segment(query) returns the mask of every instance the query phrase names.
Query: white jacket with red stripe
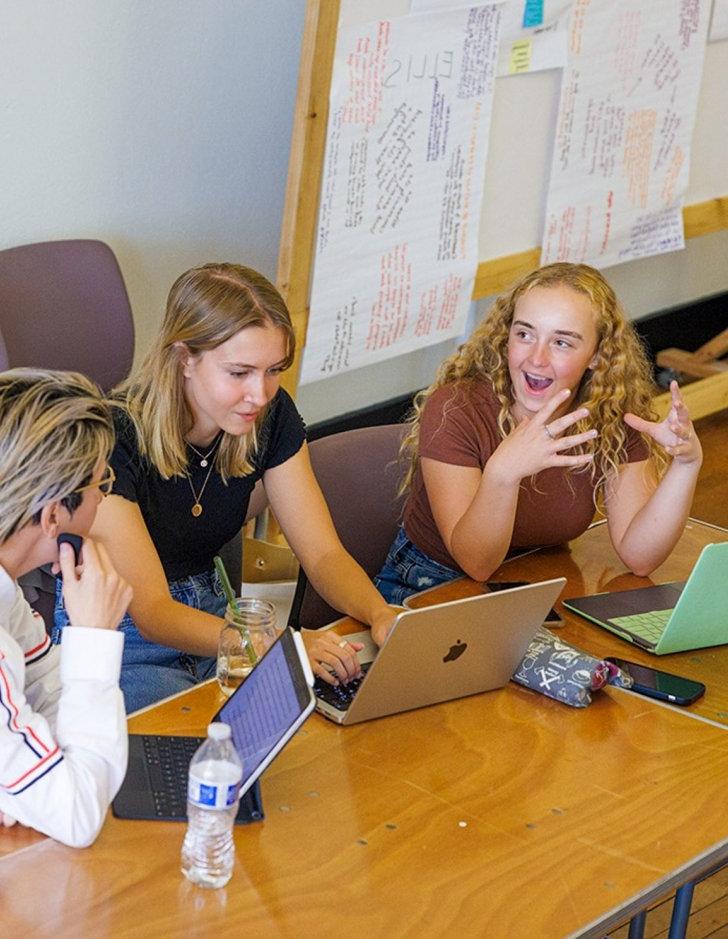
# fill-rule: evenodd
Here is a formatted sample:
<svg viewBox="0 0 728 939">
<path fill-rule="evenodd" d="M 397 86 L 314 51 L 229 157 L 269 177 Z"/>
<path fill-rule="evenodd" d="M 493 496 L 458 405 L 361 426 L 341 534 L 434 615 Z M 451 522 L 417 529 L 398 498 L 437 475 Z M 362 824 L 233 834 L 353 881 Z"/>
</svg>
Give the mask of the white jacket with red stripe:
<svg viewBox="0 0 728 939">
<path fill-rule="evenodd" d="M 88 846 L 100 831 L 109 805 L 124 779 L 127 761 L 127 728 L 119 679 L 123 637 L 118 631 L 77 626 L 64 629 L 62 647 L 51 645 L 41 617 L 31 609 L 16 582 L 0 566 L 0 809 L 26 826 L 32 827 L 72 847 Z"/>
</svg>

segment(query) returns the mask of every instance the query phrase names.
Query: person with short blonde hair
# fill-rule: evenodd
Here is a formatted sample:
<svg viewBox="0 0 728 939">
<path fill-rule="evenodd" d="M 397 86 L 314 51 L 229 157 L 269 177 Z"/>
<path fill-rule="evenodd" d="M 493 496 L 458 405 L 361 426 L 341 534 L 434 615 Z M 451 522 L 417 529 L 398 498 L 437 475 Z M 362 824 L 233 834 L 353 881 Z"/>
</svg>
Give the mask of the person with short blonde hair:
<svg viewBox="0 0 728 939">
<path fill-rule="evenodd" d="M 694 492 L 703 453 L 676 383 L 672 384 L 672 406 L 665 420 L 657 422 L 651 406 L 653 387 L 650 366 L 637 336 L 610 285 L 598 270 L 585 264 L 556 263 L 533 271 L 497 300 L 470 338 L 440 366 L 434 382 L 416 398 L 413 419 L 402 449 L 410 461 L 405 486 L 409 492 L 402 525 L 384 567 L 374 582 L 389 602 L 401 602 L 411 593 L 464 574 L 485 581 L 510 552 L 568 541 L 586 530 L 598 506 L 604 509 L 614 547 L 626 567 L 645 576 L 666 559 L 682 531 Z"/>
<path fill-rule="evenodd" d="M 110 461 L 116 474 L 113 493 L 100 510 L 93 531 L 134 588 L 134 600 L 121 627 L 126 639 L 121 678 L 127 709 L 132 711 L 214 675 L 216 651 L 226 602 L 212 562 L 215 554 L 241 529 L 254 484 L 261 479 L 278 522 L 314 586 L 332 606 L 371 625 L 374 640 L 382 642 L 395 616 L 365 574 L 342 547 L 310 465 L 303 422 L 290 396 L 280 386 L 281 373 L 293 363 L 295 334 L 284 301 L 273 285 L 258 272 L 238 264 L 212 263 L 186 271 L 172 286 L 161 331 L 139 371 L 114 392 L 117 443 Z M 315 674 L 327 682 L 345 681 L 360 673 L 356 646 L 323 632 L 303 635 Z M 56 609 L 56 636 L 61 637 L 65 618 L 61 605 Z"/>
<path fill-rule="evenodd" d="M 108 805 L 122 783 L 126 768 L 127 742 L 123 704 L 118 682 L 123 638 L 115 629 L 129 604 L 131 589 L 115 571 L 103 547 L 86 539 L 78 567 L 70 544 L 58 545 L 57 538 L 63 532 L 85 537 L 112 477 L 106 462 L 114 439 L 110 412 L 97 387 L 82 375 L 36 369 L 17 369 L 0 373 L 0 695 L 0 818 L 5 826 L 17 820 L 72 846 L 85 846 L 94 839 L 103 822 Z M 71 626 L 62 653 L 51 644 L 42 619 L 26 603 L 16 579 L 46 562 L 63 574 L 62 589 Z"/>
</svg>

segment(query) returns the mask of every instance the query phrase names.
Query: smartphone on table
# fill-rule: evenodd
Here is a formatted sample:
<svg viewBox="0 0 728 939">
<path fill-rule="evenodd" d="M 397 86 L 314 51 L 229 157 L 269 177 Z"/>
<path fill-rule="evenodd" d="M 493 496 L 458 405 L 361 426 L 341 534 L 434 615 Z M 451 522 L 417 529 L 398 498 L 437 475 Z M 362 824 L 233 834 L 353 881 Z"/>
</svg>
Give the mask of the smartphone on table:
<svg viewBox="0 0 728 939">
<path fill-rule="evenodd" d="M 691 704 L 704 694 L 706 689 L 703 683 L 636 663 L 617 657 L 607 656 L 605 660 L 616 665 L 633 678 L 633 691 L 656 699 L 683 706 Z"/>
<path fill-rule="evenodd" d="M 490 591 L 495 591 L 511 589 L 528 585 L 529 581 L 485 581 L 484 586 Z M 544 624 L 550 627 L 559 626 L 563 626 L 563 619 L 555 608 L 551 608 L 545 619 Z"/>
</svg>

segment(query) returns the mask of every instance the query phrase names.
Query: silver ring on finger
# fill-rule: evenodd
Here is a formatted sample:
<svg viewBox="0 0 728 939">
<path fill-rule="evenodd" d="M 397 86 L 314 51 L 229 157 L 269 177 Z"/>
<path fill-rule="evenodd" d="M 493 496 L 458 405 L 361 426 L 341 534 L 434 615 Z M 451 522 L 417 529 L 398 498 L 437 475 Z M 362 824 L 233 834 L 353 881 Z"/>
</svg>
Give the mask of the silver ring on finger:
<svg viewBox="0 0 728 939">
<path fill-rule="evenodd" d="M 345 648 L 348 646 L 348 642 L 346 639 L 343 639 L 337 643 L 340 648 Z"/>
<path fill-rule="evenodd" d="M 552 433 L 549 428 L 548 425 L 544 425 L 544 429 L 546 433 L 550 440 L 554 441 L 556 438 Z"/>
</svg>

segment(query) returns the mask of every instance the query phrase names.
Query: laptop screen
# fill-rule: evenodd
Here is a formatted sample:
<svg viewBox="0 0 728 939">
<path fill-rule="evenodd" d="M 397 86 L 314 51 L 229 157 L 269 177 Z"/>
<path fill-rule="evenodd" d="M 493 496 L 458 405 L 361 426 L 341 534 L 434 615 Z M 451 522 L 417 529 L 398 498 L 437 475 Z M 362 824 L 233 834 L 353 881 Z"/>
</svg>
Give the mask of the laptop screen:
<svg viewBox="0 0 728 939">
<path fill-rule="evenodd" d="M 290 630 L 285 630 L 217 714 L 215 719 L 224 721 L 230 726 L 234 744 L 243 765 L 242 789 L 251 776 L 257 777 L 257 771 L 290 735 L 312 705 L 312 698 Z"/>
</svg>

